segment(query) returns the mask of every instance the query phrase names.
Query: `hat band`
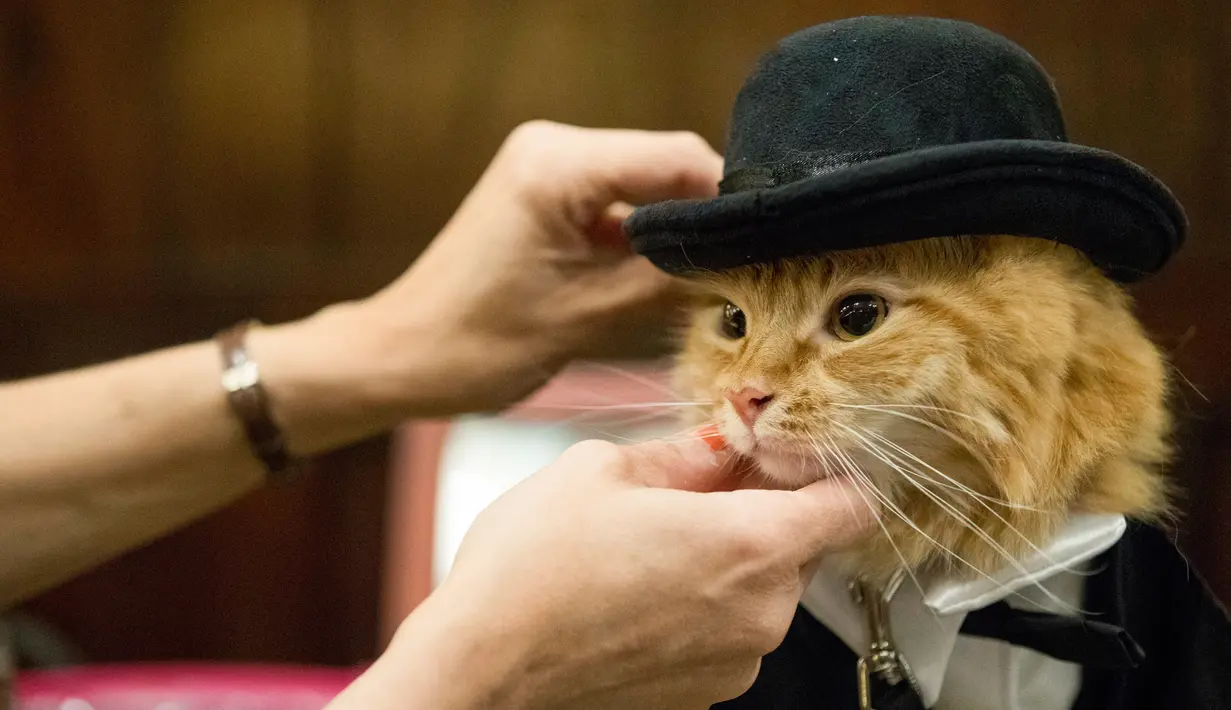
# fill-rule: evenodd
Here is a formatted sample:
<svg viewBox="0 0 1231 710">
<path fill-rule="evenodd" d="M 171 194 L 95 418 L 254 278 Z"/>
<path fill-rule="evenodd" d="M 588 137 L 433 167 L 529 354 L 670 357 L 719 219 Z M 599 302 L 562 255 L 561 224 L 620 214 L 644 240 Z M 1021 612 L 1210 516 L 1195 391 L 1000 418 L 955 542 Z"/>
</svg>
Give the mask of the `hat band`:
<svg viewBox="0 0 1231 710">
<path fill-rule="evenodd" d="M 719 184 L 719 195 L 725 195 L 740 192 L 777 187 L 834 172 L 898 152 L 889 150 L 870 149 L 861 151 L 836 154 L 796 154 L 792 160 L 747 166 L 735 169 L 725 175 Z"/>
</svg>

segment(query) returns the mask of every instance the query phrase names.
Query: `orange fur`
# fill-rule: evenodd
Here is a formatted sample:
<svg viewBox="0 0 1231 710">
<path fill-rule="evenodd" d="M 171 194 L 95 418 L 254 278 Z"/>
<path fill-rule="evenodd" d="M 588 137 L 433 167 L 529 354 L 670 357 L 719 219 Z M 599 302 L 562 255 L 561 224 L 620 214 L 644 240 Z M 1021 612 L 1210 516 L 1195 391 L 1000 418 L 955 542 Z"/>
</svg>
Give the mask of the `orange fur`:
<svg viewBox="0 0 1231 710">
<path fill-rule="evenodd" d="M 1043 240 L 1009 237 L 931 239 L 742 268 L 689 280 L 698 292 L 675 375 L 681 395 L 706 402 L 699 417 L 714 419 L 734 447 L 762 464 L 772 485 L 800 486 L 822 474 L 843 474 L 850 468 L 824 447 L 830 444 L 857 463 L 877 490 L 899 507 L 912 524 L 887 510 L 882 513 L 884 530 L 868 537 L 851 555 L 863 574 L 883 578 L 905 561 L 913 570 L 940 569 L 960 576 L 994 572 L 1049 538 L 1071 510 L 1118 513 L 1151 520 L 1168 512 L 1168 491 L 1161 470 L 1168 459 L 1171 421 L 1166 405 L 1169 384 L 1164 359 L 1133 315 L 1128 296 L 1075 251 Z M 866 337 L 846 343 L 829 332 L 831 310 L 840 298 L 855 291 L 877 293 L 889 302 L 888 318 Z M 774 396 L 750 434 L 722 396 L 724 389 L 756 386 Z M 748 332 L 742 340 L 725 339 L 719 329 L 720 314 L 727 299 L 745 312 Z M 842 405 L 893 406 L 910 418 Z M 884 461 L 914 466 L 915 484 Z M 880 456 L 866 451 L 865 441 L 881 447 Z M 924 488 L 953 508 L 949 510 L 919 489 Z M 979 495 L 959 491 L 954 480 Z"/>
</svg>

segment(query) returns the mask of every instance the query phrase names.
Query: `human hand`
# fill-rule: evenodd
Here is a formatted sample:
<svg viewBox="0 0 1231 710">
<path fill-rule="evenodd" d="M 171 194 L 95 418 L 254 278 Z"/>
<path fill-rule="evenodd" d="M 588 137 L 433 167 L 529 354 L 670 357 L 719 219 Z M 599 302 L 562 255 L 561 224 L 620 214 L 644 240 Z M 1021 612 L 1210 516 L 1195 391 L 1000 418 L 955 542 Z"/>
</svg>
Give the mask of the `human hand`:
<svg viewBox="0 0 1231 710">
<path fill-rule="evenodd" d="M 535 121 L 514 130 L 447 225 L 407 272 L 372 297 L 331 306 L 306 319 L 252 332 L 248 341 L 271 396 L 275 419 L 281 423 L 292 452 L 303 455 L 329 450 L 395 426 L 407 419 L 502 409 L 536 389 L 573 358 L 612 356 L 631 335 L 670 321 L 679 284 L 630 250 L 620 225 L 634 205 L 651 201 L 716 194 L 722 159 L 696 134 L 582 128 Z"/>
<path fill-rule="evenodd" d="M 682 444 L 655 442 L 623 448 L 595 441 L 580 444 L 493 503 L 476 520 L 459 549 L 451 571 L 439 589 L 404 622 L 387 652 L 346 700 L 367 707 L 500 708 L 704 708 L 742 694 L 754 681 L 762 657 L 781 643 L 818 556 L 853 541 L 869 528 L 873 514 L 842 478 L 824 480 L 797 491 L 739 490 L 725 455 L 694 441 Z"/>
<path fill-rule="evenodd" d="M 721 173 L 722 158 L 695 134 L 589 129 L 532 121 L 513 131 L 455 215 L 407 273 L 365 305 L 371 323 L 382 332 L 393 361 L 418 362 L 417 352 L 429 347 L 441 372 L 437 413 L 500 408 L 531 392 L 573 357 L 608 355 L 646 323 L 663 323 L 672 306 L 673 280 L 631 251 L 620 227 L 633 206 L 644 202 L 715 194 Z M 425 396 L 420 382 L 413 395 Z"/>
</svg>

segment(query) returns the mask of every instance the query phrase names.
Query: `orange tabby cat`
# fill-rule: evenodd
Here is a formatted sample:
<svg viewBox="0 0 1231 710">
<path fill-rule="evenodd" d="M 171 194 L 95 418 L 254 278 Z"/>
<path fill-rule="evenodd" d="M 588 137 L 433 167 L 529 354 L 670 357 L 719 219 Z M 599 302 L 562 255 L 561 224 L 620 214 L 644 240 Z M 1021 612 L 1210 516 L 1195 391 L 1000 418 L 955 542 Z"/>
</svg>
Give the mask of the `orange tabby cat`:
<svg viewBox="0 0 1231 710">
<path fill-rule="evenodd" d="M 846 475 L 857 481 L 863 495 L 882 501 L 881 529 L 852 552 L 859 572 L 882 581 L 900 566 L 966 576 L 995 572 L 1048 539 L 1071 510 L 1122 514 L 1152 520 L 1167 512 L 1167 486 L 1159 470 L 1169 457 L 1168 375 L 1163 359 L 1131 312 L 1128 296 L 1077 252 L 1044 240 L 1010 237 L 930 239 L 743 268 L 691 278 L 699 293 L 675 374 L 681 394 L 703 403 L 701 416 L 714 418 L 731 446 L 757 463 L 767 485 L 795 487 L 825 475 Z"/>
</svg>

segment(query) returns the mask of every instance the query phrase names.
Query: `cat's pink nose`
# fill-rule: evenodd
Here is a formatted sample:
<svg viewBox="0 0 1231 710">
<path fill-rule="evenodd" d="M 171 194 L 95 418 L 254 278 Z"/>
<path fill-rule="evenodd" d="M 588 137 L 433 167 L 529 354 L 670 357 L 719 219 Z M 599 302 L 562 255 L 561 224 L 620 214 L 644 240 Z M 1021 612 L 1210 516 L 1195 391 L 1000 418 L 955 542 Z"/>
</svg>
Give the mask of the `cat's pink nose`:
<svg viewBox="0 0 1231 710">
<path fill-rule="evenodd" d="M 723 395 L 732 405 L 737 414 L 746 426 L 752 428 L 760 415 L 772 400 L 774 395 L 754 387 L 745 387 L 737 390 L 726 390 Z"/>
</svg>

